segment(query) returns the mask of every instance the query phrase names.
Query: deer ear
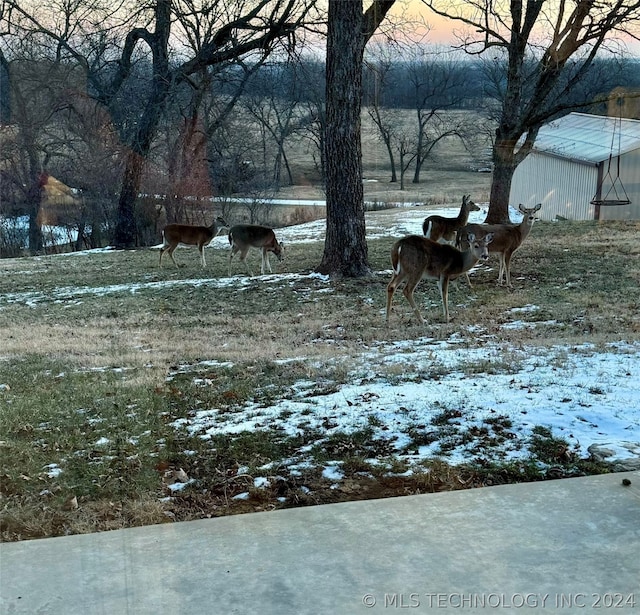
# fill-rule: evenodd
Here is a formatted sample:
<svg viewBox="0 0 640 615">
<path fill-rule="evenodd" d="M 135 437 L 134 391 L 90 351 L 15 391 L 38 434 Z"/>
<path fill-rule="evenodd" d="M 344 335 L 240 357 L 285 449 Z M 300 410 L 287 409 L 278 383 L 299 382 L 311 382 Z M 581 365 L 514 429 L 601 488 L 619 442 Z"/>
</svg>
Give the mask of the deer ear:
<svg viewBox="0 0 640 615">
<path fill-rule="evenodd" d="M 485 243 L 488 244 L 492 242 L 494 238 L 494 233 L 488 233 L 485 237 Z"/>
<path fill-rule="evenodd" d="M 467 236 L 467 242 L 472 243 L 475 239 L 475 234 L 473 233 L 468 233 Z"/>
</svg>

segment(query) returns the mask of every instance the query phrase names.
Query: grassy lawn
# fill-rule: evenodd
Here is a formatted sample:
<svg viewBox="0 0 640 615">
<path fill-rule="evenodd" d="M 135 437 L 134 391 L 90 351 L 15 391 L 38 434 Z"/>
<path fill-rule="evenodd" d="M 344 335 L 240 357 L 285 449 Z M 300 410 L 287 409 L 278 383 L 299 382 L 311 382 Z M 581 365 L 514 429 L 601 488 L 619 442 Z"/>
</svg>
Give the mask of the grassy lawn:
<svg viewBox="0 0 640 615">
<path fill-rule="evenodd" d="M 501 412 L 465 426 L 458 419 L 472 408 L 473 393 L 463 402 L 433 402 L 421 418 L 409 407 L 401 436 L 381 437 L 389 427 L 385 416 L 367 411 L 382 383 L 399 391 L 402 385 L 447 382 L 452 370 L 436 360 L 413 364 L 410 354 L 453 341 L 470 354 L 458 378 L 472 387 L 477 376 L 491 374 L 506 378 L 522 369 L 533 356 L 542 363 L 550 348 L 605 350 L 618 343 L 640 343 L 640 224 L 636 222 L 538 222 L 512 264 L 514 291 L 496 286 L 497 264 L 477 270 L 472 291 L 461 280 L 450 289 L 451 323 L 443 324 L 436 284 L 422 281 L 415 294 L 427 323 L 420 327 L 400 292 L 396 295 L 392 323 L 384 325 L 385 290 L 390 277 L 389 252 L 395 236 L 369 241 L 369 256 L 373 274 L 368 279 L 332 281 L 311 274 L 321 259 L 323 242 L 286 243 L 286 260 L 274 268 L 275 276 L 247 278 L 238 262 L 232 278 L 227 277 L 227 250 L 221 246 L 207 249 L 208 269 L 200 269 L 197 252 L 178 249 L 176 259 L 185 266 L 157 268 L 157 250 L 109 251 L 0 261 L 0 373 L 1 539 L 18 540 L 320 503 L 418 493 L 610 471 L 614 466 L 595 458 L 541 422 L 519 446 L 516 457 L 498 453 L 515 436 L 511 419 Z M 342 429 L 341 412 L 360 413 L 358 428 Z M 583 398 L 596 401 L 604 392 L 595 377 Z M 471 452 L 461 463 L 447 452 L 469 444 Z M 370 392 L 344 393 L 355 382 L 371 385 Z M 436 445 L 438 453 L 417 457 L 416 451 Z M 555 353 L 560 381 L 567 361 Z M 344 407 L 334 410 L 336 395 L 345 397 Z M 483 354 L 499 343 L 499 357 Z M 402 405 L 399 401 L 393 415 L 402 419 Z"/>
</svg>

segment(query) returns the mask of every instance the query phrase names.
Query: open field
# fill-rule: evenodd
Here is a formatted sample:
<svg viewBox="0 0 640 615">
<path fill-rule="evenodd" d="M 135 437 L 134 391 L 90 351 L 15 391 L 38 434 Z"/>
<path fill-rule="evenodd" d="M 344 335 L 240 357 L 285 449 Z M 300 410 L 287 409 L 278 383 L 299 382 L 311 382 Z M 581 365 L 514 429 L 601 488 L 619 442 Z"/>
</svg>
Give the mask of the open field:
<svg viewBox="0 0 640 615">
<path fill-rule="evenodd" d="M 435 146 L 420 175 L 420 183 L 412 184 L 414 165 L 410 166 L 405 175 L 404 189 L 400 190 L 400 182 L 390 183 L 389 159 L 384 146 L 378 137 L 378 133 L 367 113 L 363 113 L 362 120 L 363 173 L 365 200 L 403 204 L 407 203 L 444 204 L 460 201 L 462 188 L 478 202 L 488 201 L 491 177 L 490 173 L 480 173 L 478 169 L 486 169 L 490 163 L 490 142 L 477 137 L 478 143 L 473 151 L 468 151 L 459 139 L 451 137 L 444 139 Z M 304 140 L 290 143 L 290 155 L 295 186 L 283 186 L 278 194 L 279 198 L 315 199 L 325 197 L 318 185 L 318 177 L 310 151 Z M 396 110 L 398 125 L 408 129 L 415 121 L 415 110 Z"/>
<path fill-rule="evenodd" d="M 312 273 L 322 256 L 323 222 L 279 230 L 288 254 L 269 276 L 246 277 L 239 262 L 228 278 L 226 237 L 219 237 L 207 251 L 208 270 L 201 270 L 196 250 L 178 248 L 175 258 L 184 266 L 157 268 L 158 250 L 102 251 L 0 261 L 0 303 L 1 529 L 3 540 L 16 540 L 286 507 L 595 473 L 637 466 L 640 459 L 640 256 L 638 223 L 538 223 L 512 262 L 514 291 L 496 286 L 496 259 L 473 272 L 474 289 L 459 281 L 450 290 L 451 323 L 444 324 L 436 284 L 424 280 L 415 294 L 427 323 L 418 325 L 401 293 L 396 295 L 391 326 L 384 325 L 385 288 L 390 277 L 389 250 L 395 238 L 419 230 L 428 207 L 410 207 L 367 214 L 371 278 L 336 282 Z M 459 197 L 447 212 L 456 213 Z M 258 254 L 248 255 L 256 268 Z"/>
</svg>

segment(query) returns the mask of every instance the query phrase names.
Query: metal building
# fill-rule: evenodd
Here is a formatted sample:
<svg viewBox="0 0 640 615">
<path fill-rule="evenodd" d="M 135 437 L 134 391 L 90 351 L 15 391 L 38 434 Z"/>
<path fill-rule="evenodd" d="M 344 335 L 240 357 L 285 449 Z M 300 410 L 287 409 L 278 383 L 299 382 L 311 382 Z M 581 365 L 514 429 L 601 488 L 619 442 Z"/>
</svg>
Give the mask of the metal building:
<svg viewBox="0 0 640 615">
<path fill-rule="evenodd" d="M 509 203 L 531 205 L 542 203 L 540 218 L 549 220 L 558 217 L 577 220 L 640 219 L 640 120 L 599 116 L 580 113 L 571 113 L 540 128 L 533 150 L 514 172 Z"/>
</svg>

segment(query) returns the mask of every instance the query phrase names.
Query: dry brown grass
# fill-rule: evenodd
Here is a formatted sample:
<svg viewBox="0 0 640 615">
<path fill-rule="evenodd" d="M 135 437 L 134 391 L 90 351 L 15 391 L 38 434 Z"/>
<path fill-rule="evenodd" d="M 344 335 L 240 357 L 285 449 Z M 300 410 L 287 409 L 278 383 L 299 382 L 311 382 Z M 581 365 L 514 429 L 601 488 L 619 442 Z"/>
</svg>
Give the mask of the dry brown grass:
<svg viewBox="0 0 640 615">
<path fill-rule="evenodd" d="M 488 339 L 499 339 L 505 348 L 538 350 L 552 345 L 605 347 L 609 342 L 640 342 L 640 255 L 638 222 L 540 223 L 513 258 L 514 291 L 496 286 L 497 261 L 475 273 L 473 291 L 460 281 L 449 290 L 453 322 L 444 324 L 436 284 L 422 281 L 415 294 L 427 323 L 419 326 L 405 300 L 398 295 L 390 327 L 384 324 L 385 289 L 389 280 L 391 236 L 369 242 L 369 258 L 374 274 L 370 278 L 334 282 L 307 276 L 321 260 L 322 243 L 290 244 L 274 278 L 226 278 L 226 250 L 211 249 L 207 256 L 209 269 L 201 271 L 196 253 L 179 253 L 183 268 L 157 268 L 157 251 L 145 250 L 2 261 L 0 284 L 0 383 L 11 387 L 0 391 L 3 421 L 0 531 L 4 540 L 16 540 L 292 506 L 408 494 L 606 470 L 606 465 L 558 461 L 550 475 L 541 475 L 537 465 L 496 464 L 484 467 L 454 467 L 438 460 L 411 476 L 395 476 L 367 464 L 366 455 L 388 457 L 384 443 L 372 443 L 365 432 L 334 441 L 331 453 L 342 454 L 348 476 L 337 488 L 313 467 L 296 476 L 276 467 L 270 489 L 256 490 L 243 467 L 253 468 L 286 456 L 311 442 L 314 434 L 288 440 L 259 433 L 207 443 L 179 432 L 169 423 L 192 409 L 215 407 L 228 411 L 249 401 L 274 403 L 292 382 L 306 378 L 329 390 L 345 379 L 362 354 L 401 341 L 458 338 L 465 347 L 480 346 Z M 459 185 L 473 193 L 488 185 L 488 176 L 461 172 L 423 200 L 454 192 L 449 204 L 459 206 Z M 183 468 L 199 487 L 167 499 L 166 474 Z M 539 308 L 526 316 L 536 327 L 503 328 L 520 317 L 511 310 L 530 305 Z M 367 214 L 390 228 L 402 209 Z M 391 364 L 384 372 L 390 380 L 411 376 Z M 61 476 L 50 476 L 47 466 L 54 462 L 65 469 Z M 500 367 L 507 370 L 514 359 L 506 349 Z M 403 200 L 416 200 L 418 187 L 412 186 Z M 208 380 L 207 388 L 192 384 L 195 376 Z M 242 491 L 249 491 L 249 500 L 233 500 Z M 469 375 L 487 366 L 469 365 Z M 221 369 L 219 363 L 229 361 L 232 367 Z M 181 366 L 192 372 L 181 378 Z M 75 496 L 78 508 L 67 505 Z"/>
<path fill-rule="evenodd" d="M 443 337 L 477 323 L 493 331 L 509 319 L 509 309 L 533 303 L 542 307 L 536 319 L 560 321 L 551 337 L 541 329 L 501 331 L 500 335 L 517 343 L 555 341 L 618 339 L 622 332 L 634 340 L 638 336 L 637 295 L 633 287 L 638 281 L 638 222 L 588 223 L 537 223 L 529 239 L 514 257 L 512 268 L 515 279 L 513 292 L 495 285 L 497 261 L 474 276 L 474 289 L 470 292 L 460 280 L 450 290 L 454 323 L 442 324 L 436 285 L 427 281 L 420 284 L 415 295 L 425 308 L 426 327 L 417 326 L 403 297 L 397 296 L 391 326 L 385 328 L 382 313 L 388 275 L 381 272 L 368 279 L 327 283 L 304 278 L 263 285 L 258 277 L 239 287 L 204 282 L 201 286 L 114 292 L 103 297 L 81 297 L 77 300 L 44 299 L 31 308 L 9 304 L 0 313 L 4 333 L 3 356 L 12 358 L 31 354 L 62 359 L 81 366 L 96 367 L 107 365 L 140 366 L 150 361 L 161 366 L 215 355 L 222 360 L 265 359 L 290 356 L 303 349 L 306 356 L 349 356 L 360 344 L 421 334 Z M 154 251 L 144 250 L 85 257 L 82 283 L 99 282 L 107 260 L 110 283 L 145 283 L 205 277 L 212 272 L 192 268 L 157 270 Z M 44 258 L 34 261 L 19 259 L 5 262 L 5 275 L 9 285 L 22 276 L 22 285 L 32 281 L 36 288 L 54 287 L 69 274 L 68 261 Z M 287 261 L 279 267 L 279 272 L 309 272 L 320 261 L 322 244 L 289 245 Z M 375 272 L 389 269 L 388 251 L 394 238 L 370 243 L 370 261 Z M 212 268 L 221 274 L 225 269 L 226 252 L 211 256 Z M 25 264 L 31 263 L 30 276 L 24 276 Z M 368 215 L 390 217 L 389 211 Z"/>
</svg>

